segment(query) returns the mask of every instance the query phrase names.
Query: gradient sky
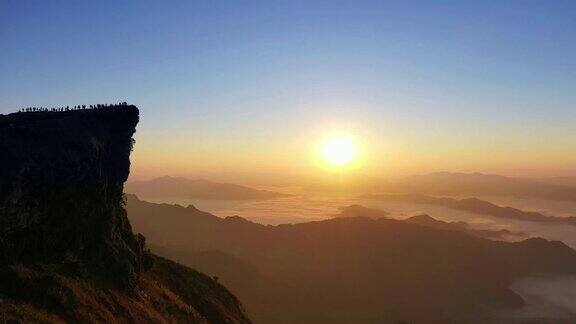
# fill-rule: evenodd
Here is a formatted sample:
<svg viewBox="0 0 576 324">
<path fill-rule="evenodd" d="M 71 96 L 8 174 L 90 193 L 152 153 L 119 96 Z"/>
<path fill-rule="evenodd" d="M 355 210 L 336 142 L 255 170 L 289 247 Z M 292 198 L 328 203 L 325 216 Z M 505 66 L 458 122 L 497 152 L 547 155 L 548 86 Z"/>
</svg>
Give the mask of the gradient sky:
<svg viewBox="0 0 576 324">
<path fill-rule="evenodd" d="M 322 170 L 312 162 L 319 140 L 331 132 L 347 132 L 363 143 L 363 162 L 360 172 L 375 175 L 446 170 L 547 174 L 568 174 L 576 168 L 576 1 L 163 1 L 27 1 L 6 0 L 0 1 L 0 113 L 8 113 L 24 106 L 53 106 L 127 101 L 141 107 L 141 118 L 133 160 L 133 175 L 139 179 L 164 174 L 185 175 L 200 171 L 282 172 L 312 174 Z"/>
</svg>

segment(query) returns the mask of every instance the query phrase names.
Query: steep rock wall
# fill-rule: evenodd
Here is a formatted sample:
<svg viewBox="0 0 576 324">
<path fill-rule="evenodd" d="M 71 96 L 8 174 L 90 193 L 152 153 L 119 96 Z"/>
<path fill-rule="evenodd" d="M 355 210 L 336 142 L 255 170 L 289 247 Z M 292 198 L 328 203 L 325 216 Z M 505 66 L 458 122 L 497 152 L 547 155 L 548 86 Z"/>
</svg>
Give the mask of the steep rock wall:
<svg viewBox="0 0 576 324">
<path fill-rule="evenodd" d="M 144 239 L 132 233 L 123 204 L 123 185 L 129 174 L 130 162 L 129 158 L 133 142 L 132 138 L 139 120 L 139 109 L 135 106 L 127 105 L 103 109 L 50 112 L 18 113 L 0 116 L 0 264 L 48 264 L 63 267 L 97 277 L 113 284 L 130 287 L 134 286 L 145 262 Z"/>
</svg>

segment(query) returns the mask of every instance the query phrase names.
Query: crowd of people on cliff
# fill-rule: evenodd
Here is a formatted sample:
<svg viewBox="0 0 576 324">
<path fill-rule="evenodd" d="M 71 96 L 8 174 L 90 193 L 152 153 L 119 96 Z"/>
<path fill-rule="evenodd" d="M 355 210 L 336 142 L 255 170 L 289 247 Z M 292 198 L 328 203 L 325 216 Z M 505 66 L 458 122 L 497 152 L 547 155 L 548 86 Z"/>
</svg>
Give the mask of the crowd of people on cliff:
<svg viewBox="0 0 576 324">
<path fill-rule="evenodd" d="M 128 106 L 127 102 L 122 102 L 115 104 L 107 104 L 85 105 L 79 105 L 71 107 L 70 106 L 62 107 L 54 107 L 50 108 L 40 107 L 28 107 L 20 109 L 17 113 L 36 112 L 61 112 L 79 110 L 84 110 L 107 109 L 113 109 L 122 108 Z"/>
</svg>

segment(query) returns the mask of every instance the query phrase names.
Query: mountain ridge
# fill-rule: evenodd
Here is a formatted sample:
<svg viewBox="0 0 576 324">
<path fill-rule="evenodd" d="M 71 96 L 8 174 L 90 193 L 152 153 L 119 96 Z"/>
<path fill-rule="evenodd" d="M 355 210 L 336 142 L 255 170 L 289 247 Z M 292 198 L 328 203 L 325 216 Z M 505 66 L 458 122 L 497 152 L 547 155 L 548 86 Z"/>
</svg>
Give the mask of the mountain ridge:
<svg viewBox="0 0 576 324">
<path fill-rule="evenodd" d="M 265 300 L 275 300 L 280 295 L 275 291 L 266 290 L 267 284 L 247 288 L 222 272 L 214 272 L 225 282 L 237 283 L 229 287 L 241 298 L 256 322 L 289 322 L 287 318 L 304 323 L 347 323 L 341 319 L 361 323 L 408 321 L 435 323 L 443 323 L 456 321 L 476 323 L 475 318 L 489 319 L 496 315 L 486 309 L 513 309 L 524 305 L 523 299 L 508 288 L 514 278 L 537 273 L 576 274 L 576 252 L 561 242 L 533 239 L 513 243 L 487 240 L 456 231 L 436 228 L 394 219 L 361 217 L 343 217 L 298 224 L 264 225 L 250 222 L 239 217 L 222 218 L 203 212 L 175 205 L 158 205 L 130 196 L 127 200 L 128 213 L 134 226 L 147 235 L 151 244 L 187 263 L 203 266 L 195 255 L 204 251 L 220 251 L 249 264 L 261 274 L 259 278 L 271 277 L 283 287 L 285 299 L 281 305 L 267 304 L 253 296 L 267 296 Z M 291 287 L 290 283 L 299 283 L 297 288 Z"/>
<path fill-rule="evenodd" d="M 458 199 L 447 197 L 436 197 L 419 194 L 369 194 L 361 196 L 362 198 L 386 201 L 399 201 L 415 203 L 435 205 L 463 211 L 487 215 L 500 218 L 533 222 L 548 223 L 564 224 L 572 226 L 576 226 L 576 216 L 562 217 L 549 216 L 538 212 L 530 211 L 526 211 L 511 207 L 500 206 L 487 201 L 476 198 L 470 198 Z"/>
<path fill-rule="evenodd" d="M 144 181 L 132 181 L 127 183 L 126 188 L 126 193 L 136 194 L 144 197 L 161 198 L 172 197 L 204 199 L 221 200 L 249 200 L 272 199 L 277 198 L 288 197 L 291 195 L 265 190 L 256 189 L 236 184 L 216 182 L 204 179 L 191 179 L 180 177 L 165 176 Z"/>
<path fill-rule="evenodd" d="M 419 194 L 443 196 L 503 196 L 523 198 L 533 198 L 562 201 L 576 201 L 576 187 L 563 184 L 559 181 L 545 181 L 541 179 L 521 178 L 475 172 L 471 173 L 442 171 L 433 173 L 396 177 L 387 179 L 365 178 L 356 181 L 350 180 L 343 188 L 329 183 L 316 183 L 305 188 L 312 191 L 344 191 L 360 193 L 413 194 Z"/>
</svg>

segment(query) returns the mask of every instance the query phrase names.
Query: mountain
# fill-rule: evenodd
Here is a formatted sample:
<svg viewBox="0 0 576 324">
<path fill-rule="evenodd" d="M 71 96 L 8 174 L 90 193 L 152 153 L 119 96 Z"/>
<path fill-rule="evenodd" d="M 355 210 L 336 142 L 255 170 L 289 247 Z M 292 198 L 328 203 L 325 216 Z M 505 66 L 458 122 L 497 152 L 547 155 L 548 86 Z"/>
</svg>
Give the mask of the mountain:
<svg viewBox="0 0 576 324">
<path fill-rule="evenodd" d="M 338 208 L 340 212 L 333 217 L 360 217 L 358 216 L 374 218 L 375 219 L 389 216 L 391 214 L 383 210 L 374 208 L 370 208 L 363 206 L 355 204 L 356 205 L 351 205 Z"/>
<path fill-rule="evenodd" d="M 489 175 L 478 173 L 456 173 L 440 172 L 426 175 L 417 175 L 380 183 L 380 184 L 373 188 L 372 192 L 376 191 L 392 193 L 409 193 L 450 196 L 488 196 L 492 195 L 499 196 L 510 196 L 528 198 L 535 198 L 568 201 L 576 201 L 576 188 L 526 179 L 505 177 L 497 175 Z"/>
<path fill-rule="evenodd" d="M 349 179 L 344 183 L 337 183 L 326 181 L 318 182 L 305 186 L 306 190 L 316 192 L 342 192 L 375 193 L 420 194 L 444 196 L 504 196 L 524 198 L 533 198 L 564 201 L 576 201 L 576 182 L 572 183 L 570 179 L 538 179 L 516 178 L 478 173 L 460 173 L 439 172 L 429 174 L 400 177 L 387 179 L 364 177 Z"/>
<path fill-rule="evenodd" d="M 126 192 L 138 195 L 138 196 L 156 198 L 169 197 L 222 200 L 247 200 L 270 199 L 290 196 L 285 194 L 264 190 L 259 190 L 235 184 L 219 183 L 206 180 L 192 180 L 184 178 L 166 176 L 146 181 L 140 181 L 128 182 L 126 186 Z"/>
<path fill-rule="evenodd" d="M 175 255 L 184 263 L 206 268 L 228 285 L 242 300 L 255 323 L 395 323 L 401 321 L 421 323 L 475 323 L 494 322 L 499 316 L 497 311 L 522 307 L 524 300 L 508 288 L 513 281 L 521 277 L 535 274 L 576 274 L 576 252 L 560 242 L 535 238 L 513 243 L 483 239 L 464 232 L 437 228 L 408 221 L 363 217 L 341 217 L 320 221 L 290 225 L 267 226 L 251 222 L 237 216 L 220 218 L 190 206 L 148 203 L 131 194 L 127 199 L 127 210 L 132 223 L 162 254 Z M 229 274 L 226 264 L 242 264 L 248 280 L 258 285 L 244 285 L 236 273 Z M 213 257 L 198 257 L 206 252 Z"/>
<path fill-rule="evenodd" d="M 242 294 L 242 300 L 247 309 L 250 318 L 263 323 L 276 323 L 275 319 L 281 316 L 286 318 L 299 313 L 304 307 L 305 295 L 301 291 L 299 283 L 288 283 L 263 273 L 255 266 L 247 261 L 227 252 L 215 250 L 207 250 L 196 253 L 185 247 L 172 247 L 150 246 L 154 251 L 194 268 L 204 273 L 216 276 L 220 282 L 231 290 L 235 295 Z"/>
<path fill-rule="evenodd" d="M 500 218 L 534 222 L 563 224 L 567 225 L 576 226 L 576 217 L 559 217 L 549 216 L 536 212 L 525 211 L 510 207 L 502 207 L 486 201 L 475 198 L 458 199 L 441 197 L 435 197 L 417 194 L 371 194 L 362 196 L 364 198 L 385 201 L 399 201 L 412 203 L 436 205 L 453 209 L 491 216 Z"/>
<path fill-rule="evenodd" d="M 435 219 L 429 215 L 423 214 L 407 218 L 405 221 L 408 222 L 440 229 L 463 232 L 475 236 L 491 239 L 498 239 L 502 240 L 506 239 L 526 236 L 525 233 L 510 231 L 505 229 L 499 230 L 475 229 L 471 227 L 468 223 L 462 221 L 454 222 L 447 222 Z M 333 216 L 335 217 L 368 217 L 373 219 L 386 218 L 391 214 L 378 208 L 370 208 L 359 205 L 350 205 L 350 206 L 339 207 L 340 213 Z"/>
<path fill-rule="evenodd" d="M 178 264 L 153 255 L 146 249 L 144 235 L 134 235 L 124 207 L 123 186 L 129 174 L 130 162 L 129 158 L 134 142 L 132 138 L 139 120 L 138 107 L 124 104 L 95 109 L 54 112 L 18 113 L 0 116 L 0 322 L 80 323 L 85 322 L 122 322 L 139 323 L 162 322 L 221 323 L 250 323 L 236 297 L 214 279 Z"/>
<path fill-rule="evenodd" d="M 544 178 L 538 179 L 538 181 L 545 183 L 557 185 L 567 187 L 576 188 L 576 176 L 566 176 L 562 177 L 558 177 Z"/>
<path fill-rule="evenodd" d="M 472 228 L 468 223 L 460 221 L 456 222 L 447 222 L 435 219 L 427 214 L 413 216 L 405 220 L 407 222 L 428 226 L 434 228 L 453 231 L 459 231 L 475 236 L 490 239 L 497 239 L 501 240 L 511 238 L 523 237 L 527 234 L 520 232 L 516 232 L 504 229 L 498 230 L 476 229 Z"/>
</svg>

